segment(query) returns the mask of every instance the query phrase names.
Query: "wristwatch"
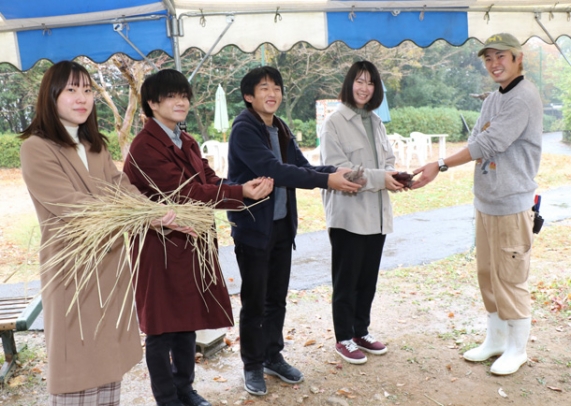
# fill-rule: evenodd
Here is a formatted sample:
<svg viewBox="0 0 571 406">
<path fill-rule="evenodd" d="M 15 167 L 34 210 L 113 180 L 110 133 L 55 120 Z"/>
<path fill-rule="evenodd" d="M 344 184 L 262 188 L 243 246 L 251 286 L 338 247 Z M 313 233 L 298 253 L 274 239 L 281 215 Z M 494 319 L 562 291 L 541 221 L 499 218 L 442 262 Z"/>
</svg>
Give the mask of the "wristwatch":
<svg viewBox="0 0 571 406">
<path fill-rule="evenodd" d="M 439 170 L 440 172 L 444 172 L 448 170 L 448 166 L 445 163 L 443 158 L 439 158 L 438 160 Z"/>
</svg>

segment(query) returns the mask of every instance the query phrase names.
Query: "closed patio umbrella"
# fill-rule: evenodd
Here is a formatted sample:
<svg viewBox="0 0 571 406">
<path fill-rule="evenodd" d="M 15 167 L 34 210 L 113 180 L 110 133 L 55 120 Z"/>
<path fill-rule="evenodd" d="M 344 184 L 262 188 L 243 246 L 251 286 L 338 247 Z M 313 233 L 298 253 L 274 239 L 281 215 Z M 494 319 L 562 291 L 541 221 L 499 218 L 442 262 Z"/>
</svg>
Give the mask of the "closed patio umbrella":
<svg viewBox="0 0 571 406">
<path fill-rule="evenodd" d="M 217 131 L 223 133 L 223 141 L 226 142 L 226 132 L 229 128 L 229 124 L 227 106 L 226 98 L 225 93 L 221 85 L 219 83 L 215 96 L 215 105 L 214 126 Z"/>
</svg>

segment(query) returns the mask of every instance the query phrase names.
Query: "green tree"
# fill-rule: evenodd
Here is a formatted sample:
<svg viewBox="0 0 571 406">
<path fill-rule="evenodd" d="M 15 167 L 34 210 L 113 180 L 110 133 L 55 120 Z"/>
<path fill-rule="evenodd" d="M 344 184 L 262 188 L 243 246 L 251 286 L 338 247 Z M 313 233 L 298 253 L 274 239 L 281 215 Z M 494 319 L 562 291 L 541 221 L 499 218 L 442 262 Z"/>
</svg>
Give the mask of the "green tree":
<svg viewBox="0 0 571 406">
<path fill-rule="evenodd" d="M 0 64 L 0 131 L 4 132 L 19 133 L 28 126 L 32 118 L 35 106 L 37 94 L 43 74 L 50 65 L 48 61 L 40 61 L 31 69 L 27 72 L 20 72 L 16 68 L 9 64 Z"/>
<path fill-rule="evenodd" d="M 481 48 L 481 44 L 474 40 L 470 40 L 460 47 L 454 47 L 443 41 L 438 41 L 425 50 L 417 66 L 412 66 L 400 85 L 400 90 L 388 101 L 392 102 L 391 107 L 453 107 L 463 110 L 479 110 L 482 103 L 469 95 L 478 94 L 490 89 L 486 79 L 487 74 L 480 60 L 477 56 L 477 51 Z"/>
</svg>

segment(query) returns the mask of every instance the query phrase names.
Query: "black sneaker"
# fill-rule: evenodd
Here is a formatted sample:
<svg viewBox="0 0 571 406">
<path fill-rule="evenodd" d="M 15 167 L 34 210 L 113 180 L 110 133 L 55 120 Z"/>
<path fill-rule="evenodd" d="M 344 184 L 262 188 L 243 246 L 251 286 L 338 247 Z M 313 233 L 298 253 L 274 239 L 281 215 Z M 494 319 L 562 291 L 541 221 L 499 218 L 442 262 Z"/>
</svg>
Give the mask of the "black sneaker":
<svg viewBox="0 0 571 406">
<path fill-rule="evenodd" d="M 264 372 L 263 368 L 253 370 L 243 370 L 244 382 L 244 389 L 249 393 L 253 395 L 259 396 L 267 394 L 267 390 L 266 385 L 264 378 Z"/>
<path fill-rule="evenodd" d="M 269 375 L 277 376 L 283 381 L 287 383 L 294 384 L 302 382 L 304 378 L 303 374 L 297 369 L 289 364 L 284 360 L 279 361 L 270 363 L 271 362 L 264 362 L 264 372 Z"/>
<path fill-rule="evenodd" d="M 191 389 L 184 392 L 178 392 L 178 397 L 181 402 L 186 406 L 212 406 L 211 403 L 206 400 L 198 394 L 196 390 Z"/>
<path fill-rule="evenodd" d="M 177 400 L 173 400 L 165 403 L 157 403 L 157 406 L 185 406 L 181 401 Z"/>
</svg>

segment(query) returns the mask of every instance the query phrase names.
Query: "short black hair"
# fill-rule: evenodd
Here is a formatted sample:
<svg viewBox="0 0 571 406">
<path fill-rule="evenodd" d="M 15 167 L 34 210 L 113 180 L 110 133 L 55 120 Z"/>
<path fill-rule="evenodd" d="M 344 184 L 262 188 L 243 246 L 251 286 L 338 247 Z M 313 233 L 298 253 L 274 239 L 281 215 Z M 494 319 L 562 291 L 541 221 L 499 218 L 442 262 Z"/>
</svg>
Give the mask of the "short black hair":
<svg viewBox="0 0 571 406">
<path fill-rule="evenodd" d="M 275 68 L 268 66 L 263 66 L 261 67 L 255 68 L 250 71 L 245 75 L 241 81 L 240 87 L 242 95 L 247 108 L 251 108 L 252 106 L 244 97 L 248 95 L 254 96 L 255 91 L 255 87 L 265 78 L 271 78 L 276 85 L 280 86 L 282 94 L 284 93 L 283 79 L 279 71 Z"/>
<path fill-rule="evenodd" d="M 339 97 L 343 103 L 349 104 L 350 106 L 357 107 L 353 95 L 353 82 L 364 72 L 368 72 L 370 76 L 371 81 L 374 85 L 374 90 L 372 98 L 364 108 L 368 111 L 374 110 L 380 106 L 384 97 L 384 93 L 380 75 L 375 65 L 368 61 L 359 61 L 354 63 L 346 74 Z"/>
<path fill-rule="evenodd" d="M 147 117 L 154 117 L 153 112 L 148 102 L 160 103 L 161 99 L 172 94 L 179 95 L 183 95 L 187 97 L 189 101 L 192 99 L 193 94 L 190 84 L 184 75 L 179 71 L 172 69 L 164 69 L 146 78 L 141 88 L 141 104 L 144 112 Z"/>
</svg>

